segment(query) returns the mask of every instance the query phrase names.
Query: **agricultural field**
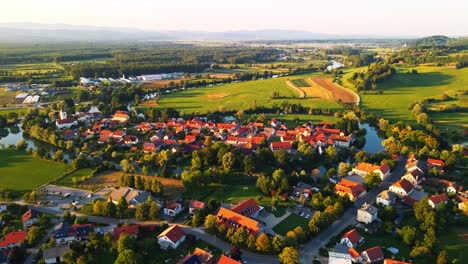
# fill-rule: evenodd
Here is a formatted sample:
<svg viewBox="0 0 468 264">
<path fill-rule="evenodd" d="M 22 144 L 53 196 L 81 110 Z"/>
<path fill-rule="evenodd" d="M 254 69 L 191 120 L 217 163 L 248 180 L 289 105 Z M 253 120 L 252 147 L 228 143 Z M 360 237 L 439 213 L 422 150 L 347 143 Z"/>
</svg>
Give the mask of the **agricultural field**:
<svg viewBox="0 0 468 264">
<path fill-rule="evenodd" d="M 5 90 L 7 89 L 0 88 L 0 107 L 4 105 L 6 105 L 10 104 L 14 97 L 15 97 L 16 93 L 17 92 L 7 91 Z"/>
<path fill-rule="evenodd" d="M 341 106 L 334 102 L 325 100 L 305 98 L 300 100 L 298 92 L 297 92 L 286 85 L 287 77 L 262 80 L 234 83 L 215 86 L 191 89 L 162 96 L 158 102 L 158 107 L 163 109 L 168 107 L 172 107 L 185 113 L 205 113 L 209 111 L 226 110 L 243 110 L 251 108 L 253 105 L 270 107 L 274 104 L 278 105 L 285 101 L 315 108 L 341 109 Z M 271 99 L 273 91 L 279 93 L 279 99 Z M 304 78 L 303 75 L 297 78 Z"/>
<path fill-rule="evenodd" d="M 36 63 L 14 64 L 4 64 L 0 66 L 0 72 L 5 72 L 19 74 L 37 73 L 42 74 L 59 71 L 62 71 L 63 69 L 61 65 L 57 63 L 49 62 L 51 63 Z"/>
<path fill-rule="evenodd" d="M 0 151 L 0 188 L 9 190 L 13 196 L 18 196 L 25 192 L 30 191 L 36 187 L 46 183 L 51 180 L 60 176 L 70 170 L 70 166 L 66 164 L 50 161 L 35 159 L 29 154 L 24 151 L 13 149 L 4 149 Z"/>
<path fill-rule="evenodd" d="M 82 169 L 76 170 L 71 173 L 66 175 L 66 176 L 54 181 L 54 184 L 69 187 L 77 187 L 73 182 L 73 178 L 75 177 L 79 178 L 89 176 L 93 170 L 92 168 L 86 168 Z"/>
<path fill-rule="evenodd" d="M 459 259 L 459 263 L 466 263 L 468 260 L 468 228 L 465 226 L 452 226 L 446 229 L 442 235 L 437 239 L 439 239 L 441 248 L 445 249 L 451 257 Z"/>
<path fill-rule="evenodd" d="M 466 91 L 468 82 L 468 68 L 458 69 L 439 67 L 418 66 L 413 68 L 418 71 L 418 74 L 407 74 L 408 69 L 400 69 L 397 74 L 378 86 L 384 91 L 380 94 L 369 92 L 361 92 L 361 105 L 369 111 L 378 113 L 394 122 L 401 120 L 415 124 L 416 120 L 409 110 L 410 105 L 415 102 L 425 98 L 433 98 L 446 92 L 450 92 L 460 90 Z M 438 124 L 442 124 L 442 127 L 449 128 L 456 128 L 467 127 L 468 121 L 468 117 L 466 114 L 454 113 L 439 113 L 429 116 Z M 343 84 L 350 88 L 350 84 L 345 81 L 353 72 L 360 69 L 354 69 L 347 72 L 343 78 Z"/>
</svg>

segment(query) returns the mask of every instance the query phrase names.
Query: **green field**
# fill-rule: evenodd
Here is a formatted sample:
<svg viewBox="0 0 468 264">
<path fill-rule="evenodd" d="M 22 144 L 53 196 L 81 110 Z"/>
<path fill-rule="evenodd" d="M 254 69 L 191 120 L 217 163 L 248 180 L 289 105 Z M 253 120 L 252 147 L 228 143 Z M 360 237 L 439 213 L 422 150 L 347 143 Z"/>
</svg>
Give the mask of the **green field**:
<svg viewBox="0 0 468 264">
<path fill-rule="evenodd" d="M 24 151 L 13 149 L 4 149 L 0 151 L 0 189 L 8 189 L 15 196 L 31 190 L 63 174 L 70 169 L 70 166 L 62 163 L 35 159 Z"/>
<path fill-rule="evenodd" d="M 251 81 L 227 84 L 218 86 L 198 88 L 169 94 L 163 96 L 159 99 L 157 107 L 163 109 L 168 107 L 172 107 L 185 113 L 205 113 L 209 111 L 226 110 L 243 110 L 251 108 L 253 105 L 271 107 L 275 104 L 279 105 L 285 101 L 315 108 L 342 109 L 337 103 L 325 100 L 315 99 L 298 99 L 298 93 L 286 85 L 287 77 Z M 280 99 L 271 99 L 272 92 L 279 92 Z M 296 76 L 290 79 L 300 79 L 305 77 L 303 76 Z"/>
<path fill-rule="evenodd" d="M 308 225 L 309 221 L 305 218 L 295 214 L 291 214 L 281 222 L 273 228 L 274 231 L 279 234 L 285 236 L 287 232 L 292 230 L 298 226 L 302 227 L 304 231 L 308 231 Z"/>
<path fill-rule="evenodd" d="M 296 79 L 291 81 L 295 86 L 300 87 L 310 87 L 310 84 L 308 83 L 307 82 L 305 79 Z"/>
<path fill-rule="evenodd" d="M 20 74 L 37 73 L 46 73 L 63 70 L 62 66 L 60 64 L 50 62 L 52 63 L 36 63 L 14 64 L 4 64 L 0 66 L 0 72 L 4 72 Z"/>
<path fill-rule="evenodd" d="M 369 111 L 378 113 L 394 122 L 400 120 L 406 121 L 412 124 L 416 123 L 415 119 L 408 108 L 413 103 L 422 99 L 431 97 L 434 98 L 446 92 L 451 92 L 457 90 L 468 90 L 468 68 L 458 69 L 438 67 L 414 67 L 418 72 L 418 74 L 407 74 L 408 69 L 399 70 L 397 74 L 378 86 L 383 90 L 382 94 L 367 92 L 360 92 L 361 98 L 362 106 Z M 429 115 L 437 124 L 442 124 L 447 127 L 454 128 L 467 127 L 468 123 L 468 115 L 457 113 L 441 114 Z M 345 81 L 351 74 L 360 68 L 348 71 L 343 78 L 343 84 L 349 88 L 352 87 L 349 82 Z"/>
</svg>

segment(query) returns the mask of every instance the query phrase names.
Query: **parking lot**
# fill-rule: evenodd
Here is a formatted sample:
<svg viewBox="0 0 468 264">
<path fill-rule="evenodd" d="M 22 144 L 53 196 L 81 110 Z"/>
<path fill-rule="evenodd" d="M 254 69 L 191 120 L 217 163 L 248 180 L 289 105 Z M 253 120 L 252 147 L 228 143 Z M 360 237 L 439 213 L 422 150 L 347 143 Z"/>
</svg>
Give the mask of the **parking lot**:
<svg viewBox="0 0 468 264">
<path fill-rule="evenodd" d="M 91 202 L 93 198 L 92 192 L 85 190 L 78 189 L 60 186 L 52 185 L 46 185 L 42 190 L 46 195 L 46 200 L 43 202 L 47 205 L 55 206 L 63 208 L 68 208 L 74 205 L 78 206 Z"/>
<path fill-rule="evenodd" d="M 314 214 L 314 212 L 311 208 L 303 206 L 304 205 L 298 205 L 290 209 L 291 212 L 298 215 L 303 217 L 307 219 L 311 219 Z"/>
</svg>

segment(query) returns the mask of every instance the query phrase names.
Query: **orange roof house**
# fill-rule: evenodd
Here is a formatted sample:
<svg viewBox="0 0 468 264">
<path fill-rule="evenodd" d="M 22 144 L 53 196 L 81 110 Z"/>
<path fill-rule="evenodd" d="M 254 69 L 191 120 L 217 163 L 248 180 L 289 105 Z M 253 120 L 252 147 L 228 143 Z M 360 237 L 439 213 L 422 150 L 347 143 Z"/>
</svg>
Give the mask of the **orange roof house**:
<svg viewBox="0 0 468 264">
<path fill-rule="evenodd" d="M 133 224 L 131 225 L 123 225 L 119 227 L 115 227 L 113 231 L 114 239 L 114 241 L 118 241 L 120 237 L 122 234 L 126 234 L 132 237 L 136 238 L 139 234 L 139 225 Z"/>
<path fill-rule="evenodd" d="M 241 264 L 241 263 L 228 257 L 224 255 L 222 255 L 219 260 L 218 263 L 219 264 Z"/>
<path fill-rule="evenodd" d="M 342 179 L 339 183 L 335 185 L 335 193 L 341 196 L 348 195 L 351 201 L 352 200 L 353 201 L 366 193 L 365 187 L 360 184 L 346 179 Z"/>
<path fill-rule="evenodd" d="M 353 172 L 359 175 L 364 176 L 367 174 L 372 173 L 376 173 L 380 174 L 382 180 L 383 180 L 387 177 L 390 172 L 390 167 L 386 164 L 380 165 L 369 164 L 371 163 L 360 162 L 356 167 L 352 169 Z"/>
<path fill-rule="evenodd" d="M 396 194 L 401 198 L 410 194 L 413 190 L 413 185 L 407 180 L 403 178 L 403 179 L 400 180 L 394 183 L 389 187 L 389 191 L 390 191 Z"/>
<path fill-rule="evenodd" d="M 229 228 L 244 228 L 247 232 L 249 234 L 257 235 L 260 231 L 259 223 L 256 221 L 252 219 L 232 211 L 225 208 L 221 207 L 218 212 L 217 214 L 218 222 L 219 224 L 223 224 Z"/>
</svg>

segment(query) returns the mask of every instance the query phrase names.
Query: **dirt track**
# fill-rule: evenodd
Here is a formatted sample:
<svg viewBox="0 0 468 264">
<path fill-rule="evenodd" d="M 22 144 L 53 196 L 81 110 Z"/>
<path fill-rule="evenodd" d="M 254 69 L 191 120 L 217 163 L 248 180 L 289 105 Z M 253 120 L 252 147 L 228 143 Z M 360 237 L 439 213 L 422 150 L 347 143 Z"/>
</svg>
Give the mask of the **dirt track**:
<svg viewBox="0 0 468 264">
<path fill-rule="evenodd" d="M 299 93 L 299 98 L 305 98 L 305 92 L 300 88 L 296 86 L 290 81 L 288 81 L 290 80 L 286 81 L 286 83 L 289 87 L 293 89 Z"/>
</svg>

